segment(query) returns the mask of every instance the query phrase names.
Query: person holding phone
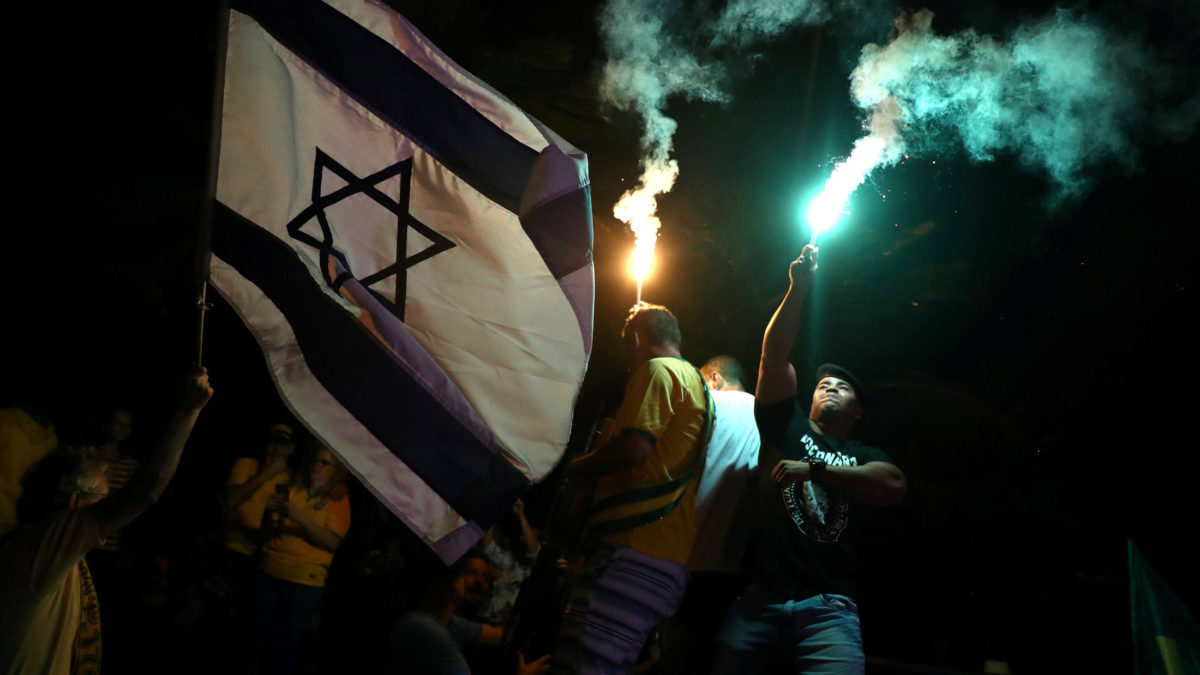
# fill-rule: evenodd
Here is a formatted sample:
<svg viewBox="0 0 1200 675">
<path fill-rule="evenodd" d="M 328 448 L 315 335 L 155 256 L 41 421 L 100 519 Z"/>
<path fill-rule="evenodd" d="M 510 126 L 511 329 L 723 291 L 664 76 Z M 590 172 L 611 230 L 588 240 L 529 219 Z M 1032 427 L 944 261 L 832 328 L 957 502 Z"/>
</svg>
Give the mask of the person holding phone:
<svg viewBox="0 0 1200 675">
<path fill-rule="evenodd" d="M 221 547 L 216 551 L 206 575 L 206 586 L 212 593 L 209 603 L 218 622 L 217 631 L 224 636 L 232 652 L 243 656 L 248 648 L 245 637 L 248 633 L 253 584 L 261 545 L 270 538 L 272 525 L 280 520 L 280 515 L 266 510 L 267 499 L 273 494 L 287 494 L 291 480 L 289 462 L 295 448 L 295 439 L 292 427 L 282 423 L 271 424 L 264 435 L 261 457 L 241 457 L 234 462 L 222 494 L 226 511 L 225 530 Z"/>
<path fill-rule="evenodd" d="M 267 500 L 273 494 L 286 494 L 291 480 L 288 462 L 296 446 L 292 427 L 278 422 L 267 430 L 262 458 L 243 457 L 236 460 L 230 472 L 225 491 L 225 503 L 229 511 L 227 521 L 228 526 L 224 548 L 239 557 L 239 566 L 253 568 L 251 561 L 261 545 L 268 537 L 264 537 L 263 526 L 270 523 L 272 514 L 266 511 Z"/>
<path fill-rule="evenodd" d="M 305 631 L 319 607 L 329 568 L 334 555 L 350 525 L 350 505 L 347 493 L 347 469 L 327 448 L 317 447 L 305 471 L 297 472 L 285 494 L 270 494 L 266 504 L 266 512 L 280 516 L 279 524 L 273 528 L 272 538 L 264 544 L 253 591 L 253 641 L 248 673 L 292 673 L 295 654 Z"/>
</svg>

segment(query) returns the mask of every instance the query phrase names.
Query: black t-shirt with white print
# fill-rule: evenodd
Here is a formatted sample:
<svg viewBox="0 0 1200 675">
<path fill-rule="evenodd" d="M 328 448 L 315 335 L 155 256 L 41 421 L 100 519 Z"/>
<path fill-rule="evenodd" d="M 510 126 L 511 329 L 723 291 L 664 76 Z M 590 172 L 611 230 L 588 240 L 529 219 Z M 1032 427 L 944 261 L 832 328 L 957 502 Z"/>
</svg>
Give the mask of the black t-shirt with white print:
<svg viewBox="0 0 1200 675">
<path fill-rule="evenodd" d="M 850 503 L 831 490 L 811 482 L 798 482 L 782 488 L 771 477 L 771 469 L 781 460 L 823 459 L 829 467 L 862 465 L 872 461 L 894 462 L 885 452 L 852 439 L 844 441 L 811 431 L 807 415 L 794 397 L 776 403 L 755 405 L 755 415 L 762 441 L 754 495 L 756 511 L 747 562 L 751 578 L 757 585 L 794 598 L 802 598 L 821 593 L 831 593 L 852 596 L 854 592 L 853 558 L 847 542 L 847 528 L 851 525 Z"/>
</svg>

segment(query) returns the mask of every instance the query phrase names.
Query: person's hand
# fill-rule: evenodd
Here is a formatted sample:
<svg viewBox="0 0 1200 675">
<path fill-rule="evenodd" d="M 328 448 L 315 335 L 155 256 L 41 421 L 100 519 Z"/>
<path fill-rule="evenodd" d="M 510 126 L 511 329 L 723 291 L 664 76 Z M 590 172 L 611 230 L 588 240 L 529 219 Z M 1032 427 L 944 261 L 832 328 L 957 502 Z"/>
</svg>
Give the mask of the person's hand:
<svg viewBox="0 0 1200 675">
<path fill-rule="evenodd" d="M 773 480 L 783 486 L 796 482 L 808 481 L 810 478 L 810 466 L 808 462 L 791 460 L 781 460 L 772 470 L 771 475 Z"/>
<path fill-rule="evenodd" d="M 262 469 L 263 474 L 268 478 L 272 478 L 286 472 L 288 468 L 287 458 L 277 456 L 273 456 L 268 459 Z"/>
<path fill-rule="evenodd" d="M 210 399 L 214 391 L 210 384 L 207 368 L 199 367 L 185 378 L 181 399 L 181 406 L 189 410 L 198 411 L 204 407 Z"/>
<path fill-rule="evenodd" d="M 584 557 L 576 554 L 572 558 L 560 557 L 556 560 L 556 571 L 562 578 L 569 581 L 573 579 L 580 573 L 583 568 L 585 561 Z"/>
<path fill-rule="evenodd" d="M 548 654 L 530 663 L 526 663 L 522 652 L 519 649 L 517 653 L 518 658 L 517 671 L 517 675 L 539 675 L 548 671 L 550 666 L 550 655 Z"/>
<path fill-rule="evenodd" d="M 525 506 L 522 499 L 518 498 L 514 503 L 512 508 L 515 515 L 521 520 L 525 520 Z"/>
<path fill-rule="evenodd" d="M 566 472 L 569 479 L 574 483 L 582 485 L 586 484 L 588 480 L 583 474 L 586 464 L 581 461 L 585 455 L 573 459 L 568 464 L 566 468 Z"/>
<path fill-rule="evenodd" d="M 596 436 L 593 447 L 598 447 L 609 441 L 613 437 L 615 426 L 615 418 L 609 417 L 604 419 L 598 427 Z"/>
<path fill-rule="evenodd" d="M 803 247 L 799 257 L 790 264 L 789 269 L 789 276 L 792 284 L 810 283 L 817 268 L 817 258 L 818 248 L 810 244 Z"/>
<path fill-rule="evenodd" d="M 285 517 L 291 518 L 292 512 L 292 506 L 287 496 L 276 494 L 272 494 L 267 498 L 266 507 L 268 510 L 278 512 Z"/>
</svg>

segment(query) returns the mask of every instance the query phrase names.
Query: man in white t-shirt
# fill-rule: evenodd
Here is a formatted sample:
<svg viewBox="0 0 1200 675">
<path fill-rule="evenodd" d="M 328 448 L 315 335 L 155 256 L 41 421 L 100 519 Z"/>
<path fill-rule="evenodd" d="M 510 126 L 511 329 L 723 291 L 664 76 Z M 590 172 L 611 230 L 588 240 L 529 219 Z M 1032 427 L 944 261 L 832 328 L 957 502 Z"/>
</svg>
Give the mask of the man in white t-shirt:
<svg viewBox="0 0 1200 675">
<path fill-rule="evenodd" d="M 700 370 L 711 393 L 716 411 L 716 419 L 695 501 L 697 532 L 688 562 L 689 582 L 678 612 L 665 628 L 662 667 L 667 674 L 701 672 L 710 663 L 718 630 L 728 607 L 739 592 L 742 581 L 740 574 L 742 557 L 748 542 L 744 494 L 751 483 L 751 472 L 757 465 L 760 443 L 754 416 L 754 396 L 746 391 L 745 370 L 734 357 L 724 355 L 711 358 Z"/>
</svg>

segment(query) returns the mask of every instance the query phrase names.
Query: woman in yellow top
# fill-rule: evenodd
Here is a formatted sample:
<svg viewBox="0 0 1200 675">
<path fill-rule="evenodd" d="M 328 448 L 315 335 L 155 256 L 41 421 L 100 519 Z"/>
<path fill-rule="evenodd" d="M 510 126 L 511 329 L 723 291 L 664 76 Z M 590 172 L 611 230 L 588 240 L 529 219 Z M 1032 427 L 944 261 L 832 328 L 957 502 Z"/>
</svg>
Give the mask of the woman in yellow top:
<svg viewBox="0 0 1200 675">
<path fill-rule="evenodd" d="M 319 447 L 314 454 L 308 472 L 297 472 L 286 498 L 281 494 L 272 495 L 267 502 L 267 509 L 279 513 L 281 521 L 274 537 L 264 545 L 254 592 L 254 631 L 250 672 L 292 673 L 294 656 L 302 637 L 319 605 L 330 563 L 350 524 L 350 509 L 346 485 L 346 468 L 325 448 Z"/>
</svg>

